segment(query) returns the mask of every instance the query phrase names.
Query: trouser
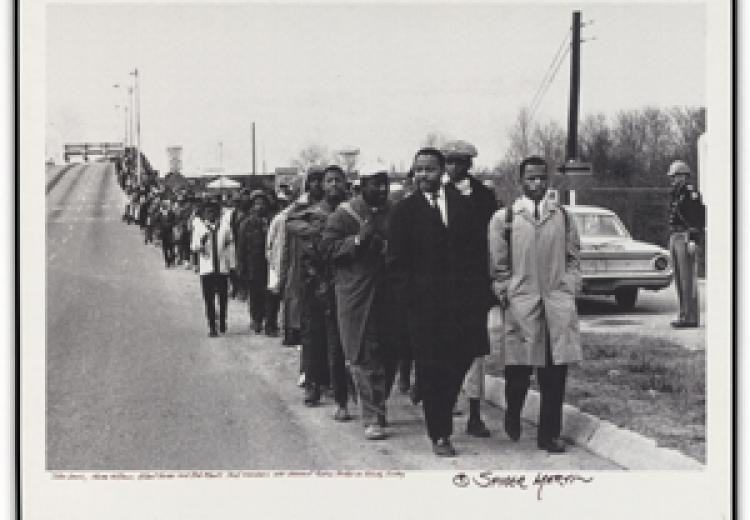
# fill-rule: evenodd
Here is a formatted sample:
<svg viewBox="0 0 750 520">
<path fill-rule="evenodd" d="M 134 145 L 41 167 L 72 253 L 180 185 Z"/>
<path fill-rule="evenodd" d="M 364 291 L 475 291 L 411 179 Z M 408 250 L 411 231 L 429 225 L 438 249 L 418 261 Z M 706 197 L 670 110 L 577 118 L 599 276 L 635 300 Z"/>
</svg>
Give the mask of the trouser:
<svg viewBox="0 0 750 520">
<path fill-rule="evenodd" d="M 670 236 L 670 250 L 673 261 L 674 271 L 674 278 L 679 300 L 679 320 L 683 322 L 697 325 L 699 321 L 699 309 L 697 283 L 697 260 L 696 247 L 694 242 L 690 246 L 689 233 L 685 232 L 673 232 Z"/>
<path fill-rule="evenodd" d="M 174 264 L 175 256 L 174 248 L 173 235 L 170 233 L 162 231 L 162 247 L 165 264 L 166 266 L 170 266 Z"/>
<path fill-rule="evenodd" d="M 149 224 L 145 225 L 144 239 L 144 243 L 146 244 L 150 243 L 153 243 L 153 227 Z"/>
<path fill-rule="evenodd" d="M 178 246 L 179 258 L 180 262 L 190 262 L 190 234 L 185 230 L 184 230 L 180 239 L 178 242 Z"/>
<path fill-rule="evenodd" d="M 484 356 L 474 358 L 463 382 L 463 389 L 469 399 L 484 399 L 484 377 L 485 373 L 484 368 Z"/>
<path fill-rule="evenodd" d="M 377 424 L 379 415 L 386 416 L 386 402 L 391 390 L 394 379 L 396 367 L 396 360 L 391 358 L 385 351 L 381 330 L 377 319 L 371 316 L 365 327 L 364 338 L 364 343 L 357 358 L 351 361 L 350 365 L 360 401 L 362 422 L 365 427 Z"/>
<path fill-rule="evenodd" d="M 453 410 L 464 378 L 474 358 L 469 357 L 448 360 L 419 360 L 416 367 L 419 377 L 419 391 L 421 395 L 428 436 L 434 442 L 442 438 L 450 437 L 453 432 Z"/>
<path fill-rule="evenodd" d="M 537 435 L 538 442 L 543 443 L 560 436 L 562 428 L 562 410 L 568 366 L 565 364 L 555 365 L 552 360 L 551 349 L 551 344 L 548 328 L 545 334 L 545 366 L 537 366 L 537 376 L 540 392 L 540 408 Z M 530 383 L 530 378 L 533 367 L 526 365 L 509 365 L 505 367 L 506 387 L 506 403 L 508 415 L 519 419 Z"/>
<path fill-rule="evenodd" d="M 398 361 L 398 369 L 400 384 L 404 386 L 409 386 L 410 382 L 413 362 L 413 356 L 410 348 L 404 348 L 400 353 Z M 416 370 L 415 372 L 415 378 L 416 376 Z"/>
<path fill-rule="evenodd" d="M 267 331 L 278 332 L 279 329 L 278 318 L 280 307 L 280 296 L 267 289 L 266 298 L 266 322 L 265 326 Z"/>
<path fill-rule="evenodd" d="M 330 380 L 328 368 L 327 340 L 326 333 L 325 306 L 315 294 L 314 289 L 310 286 L 305 286 L 302 297 L 301 306 L 301 332 L 302 354 L 302 366 L 304 370 L 306 385 L 328 385 Z"/>
<path fill-rule="evenodd" d="M 262 280 L 248 280 L 245 285 L 248 290 L 248 308 L 251 319 L 254 325 L 260 327 L 265 325 L 265 331 L 278 331 L 277 319 L 279 307 L 279 297 L 270 292 L 267 288 L 267 281 Z"/>
<path fill-rule="evenodd" d="M 219 320 L 220 324 L 226 325 L 227 307 L 228 276 L 225 274 L 205 274 L 200 276 L 202 292 L 204 300 L 206 316 L 210 330 L 215 330 L 216 326 L 216 318 L 215 301 L 218 294 L 219 306 Z"/>
<path fill-rule="evenodd" d="M 345 406 L 348 401 L 348 379 L 343 350 L 339 335 L 337 315 L 335 307 L 335 302 L 331 301 L 325 310 L 325 323 L 330 383 L 331 388 L 333 392 L 335 402 L 340 406 Z"/>
</svg>

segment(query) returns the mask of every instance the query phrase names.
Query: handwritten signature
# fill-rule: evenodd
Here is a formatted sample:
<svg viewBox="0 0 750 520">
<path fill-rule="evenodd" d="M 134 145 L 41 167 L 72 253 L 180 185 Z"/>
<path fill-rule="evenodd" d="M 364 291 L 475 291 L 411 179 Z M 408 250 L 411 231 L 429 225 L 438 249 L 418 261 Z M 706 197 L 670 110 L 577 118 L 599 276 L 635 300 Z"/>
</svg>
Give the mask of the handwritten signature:
<svg viewBox="0 0 750 520">
<path fill-rule="evenodd" d="M 514 488 L 525 490 L 535 486 L 537 493 L 537 500 L 542 500 L 542 489 L 548 485 L 556 485 L 563 487 L 579 483 L 587 484 L 592 482 L 594 478 L 575 474 L 561 474 L 539 473 L 532 479 L 524 475 L 502 474 L 495 474 L 490 470 L 480 472 L 476 477 L 463 472 L 456 473 L 452 479 L 453 485 L 460 488 L 476 487 L 481 488 Z"/>
</svg>

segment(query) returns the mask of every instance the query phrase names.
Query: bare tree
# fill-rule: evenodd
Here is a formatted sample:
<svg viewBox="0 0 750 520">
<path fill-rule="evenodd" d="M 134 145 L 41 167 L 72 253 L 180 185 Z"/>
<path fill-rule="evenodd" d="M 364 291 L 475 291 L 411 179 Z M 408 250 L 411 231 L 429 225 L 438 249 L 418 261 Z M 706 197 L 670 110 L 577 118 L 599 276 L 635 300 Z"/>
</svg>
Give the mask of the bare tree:
<svg viewBox="0 0 750 520">
<path fill-rule="evenodd" d="M 564 162 L 566 149 L 566 135 L 560 124 L 552 120 L 542 123 L 537 123 L 534 127 L 530 141 L 530 152 L 543 156 L 551 168 Z"/>
<path fill-rule="evenodd" d="M 291 164 L 299 169 L 303 172 L 307 171 L 312 166 L 325 166 L 330 160 L 330 154 L 328 150 L 325 146 L 317 144 L 310 144 L 301 150 L 296 158 L 291 159 Z"/>
<path fill-rule="evenodd" d="M 510 130 L 508 138 L 509 142 L 506 154 L 505 161 L 516 164 L 520 163 L 521 159 L 529 155 L 532 129 L 530 114 L 528 107 L 522 107 L 519 111 L 515 121 Z"/>
<path fill-rule="evenodd" d="M 706 131 L 706 110 L 702 107 L 674 107 L 669 111 L 674 124 L 675 149 L 674 150 L 675 158 L 679 158 L 687 161 L 691 166 L 697 170 L 697 145 L 698 137 Z"/>
<path fill-rule="evenodd" d="M 579 134 L 578 139 L 581 157 L 583 161 L 591 163 L 594 176 L 604 176 L 608 174 L 609 166 L 609 158 L 613 144 L 611 132 L 604 114 L 602 113 L 587 115 L 583 120 L 579 129 Z"/>
</svg>

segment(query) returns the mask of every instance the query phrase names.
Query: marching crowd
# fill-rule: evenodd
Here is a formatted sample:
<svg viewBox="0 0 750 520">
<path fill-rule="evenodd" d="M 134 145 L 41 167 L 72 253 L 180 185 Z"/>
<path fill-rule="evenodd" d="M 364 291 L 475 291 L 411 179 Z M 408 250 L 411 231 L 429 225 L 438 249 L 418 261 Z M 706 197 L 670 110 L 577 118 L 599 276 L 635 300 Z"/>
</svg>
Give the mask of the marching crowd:
<svg viewBox="0 0 750 520">
<path fill-rule="evenodd" d="M 507 208 L 498 209 L 495 193 L 469 174 L 477 149 L 463 141 L 453 141 L 441 149 L 423 147 L 415 155 L 405 189 L 391 194 L 388 168 L 383 164 L 362 164 L 359 169 L 359 185 L 352 189 L 338 164 L 309 168 L 302 193 L 241 190 L 230 199 L 214 196 L 198 198 L 182 193 L 174 194 L 155 185 L 127 189 L 131 197 L 123 219 L 141 226 L 146 244 L 160 239 L 166 268 L 182 265 L 199 273 L 210 337 L 226 333 L 228 299 L 246 300 L 252 332 L 280 338 L 283 345 L 301 345 L 300 380 L 306 406 L 316 406 L 327 391 L 337 404 L 333 420 L 350 421 L 349 402 L 359 404 L 365 439 L 376 440 L 388 437 L 387 401 L 394 385 L 423 408 L 427 435 L 437 456 L 455 456 L 452 440 L 454 408 L 462 387 L 469 399 L 467 434 L 483 437 L 491 435 L 480 414 L 484 378 L 483 357 L 489 353 L 488 312 L 494 304 L 506 309 L 502 346 L 508 404 L 503 428 L 511 440 L 518 441 L 521 431 L 520 414 L 534 367 L 542 396 L 537 446 L 553 454 L 566 451 L 559 434 L 567 365 L 582 359 L 574 297 L 580 285 L 577 232 L 560 207 L 547 198 L 548 168 L 542 157 L 526 157 L 519 168 L 524 195 Z"/>
<path fill-rule="evenodd" d="M 388 435 L 387 402 L 394 385 L 423 408 L 426 430 L 436 456 L 455 456 L 452 440 L 454 410 L 462 387 L 470 403 L 466 433 L 484 438 L 491 435 L 480 414 L 484 377 L 483 357 L 489 353 L 488 313 L 493 305 L 502 308 L 502 332 L 492 337 L 506 370 L 504 431 L 513 442 L 521 437 L 521 413 L 534 369 L 541 396 L 537 436 L 538 448 L 555 454 L 566 451 L 560 436 L 568 365 L 582 360 L 575 296 L 581 291 L 579 234 L 564 208 L 547 197 L 550 170 L 544 159 L 530 155 L 518 165 L 523 195 L 504 208 L 498 208 L 495 192 L 470 175 L 475 146 L 456 140 L 439 149 L 428 147 L 416 152 L 405 189 L 391 194 L 387 166 L 378 163 L 360 165 L 358 185 L 352 189 L 338 164 L 309 168 L 302 193 L 240 190 L 230 201 L 216 196 L 199 199 L 182 193 L 175 196 L 156 186 L 134 189 L 123 219 L 140 224 L 147 244 L 160 236 L 166 268 L 182 265 L 199 273 L 210 337 L 227 332 L 227 299 L 247 300 L 252 333 L 281 338 L 282 345 L 301 345 L 299 385 L 304 387 L 304 405 L 316 406 L 327 391 L 337 404 L 333 420 L 350 421 L 349 402 L 358 403 L 366 440 L 385 439 Z"/>
</svg>

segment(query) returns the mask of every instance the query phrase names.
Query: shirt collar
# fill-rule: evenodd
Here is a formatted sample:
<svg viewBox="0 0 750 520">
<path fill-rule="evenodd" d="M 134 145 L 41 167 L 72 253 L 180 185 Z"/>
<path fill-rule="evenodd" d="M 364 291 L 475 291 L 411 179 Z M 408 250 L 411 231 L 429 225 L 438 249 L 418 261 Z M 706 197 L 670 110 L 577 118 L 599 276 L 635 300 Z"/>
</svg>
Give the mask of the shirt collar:
<svg viewBox="0 0 750 520">
<path fill-rule="evenodd" d="M 455 183 L 456 189 L 463 195 L 471 195 L 472 190 L 471 183 L 469 177 L 465 177 L 465 178 Z"/>
</svg>

